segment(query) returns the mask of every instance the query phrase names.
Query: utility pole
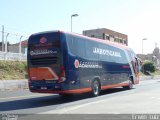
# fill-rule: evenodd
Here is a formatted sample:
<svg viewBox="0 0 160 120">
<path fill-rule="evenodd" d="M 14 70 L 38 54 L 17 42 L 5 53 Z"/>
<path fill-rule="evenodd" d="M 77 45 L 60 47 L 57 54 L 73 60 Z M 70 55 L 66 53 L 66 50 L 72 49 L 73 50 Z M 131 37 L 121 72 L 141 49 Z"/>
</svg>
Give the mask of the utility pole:
<svg viewBox="0 0 160 120">
<path fill-rule="evenodd" d="M 8 49 L 7 51 L 8 44 L 7 46 L 8 40 L 7 39 L 9 35 L 9 33 L 7 33 L 5 43 L 5 51 L 7 54 Z"/>
<path fill-rule="evenodd" d="M 143 54 L 143 41 L 146 40 L 147 40 L 147 38 L 143 38 L 142 41 L 142 56 Z"/>
<path fill-rule="evenodd" d="M 21 62 L 21 55 L 22 49 L 21 51 L 22 47 L 21 41 L 22 42 L 21 40 L 23 36 L 20 36 L 19 43 L 19 59 Z"/>
<path fill-rule="evenodd" d="M 2 25 L 2 53 L 4 50 L 4 25 Z"/>
<path fill-rule="evenodd" d="M 147 40 L 147 38 L 143 38 L 142 41 L 142 56 L 144 56 L 143 60 L 142 58 L 143 62 L 145 59 L 145 55 L 143 55 L 143 41 L 146 40 Z M 144 67 L 143 65 L 142 72 L 143 74 L 144 72 Z"/>
</svg>

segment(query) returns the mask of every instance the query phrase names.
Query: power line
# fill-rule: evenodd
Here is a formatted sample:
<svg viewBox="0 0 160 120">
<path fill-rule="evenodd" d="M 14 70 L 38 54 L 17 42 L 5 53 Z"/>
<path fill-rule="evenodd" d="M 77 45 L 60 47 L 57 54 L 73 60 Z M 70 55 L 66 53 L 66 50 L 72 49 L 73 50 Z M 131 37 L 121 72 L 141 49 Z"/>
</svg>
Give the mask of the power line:
<svg viewBox="0 0 160 120">
<path fill-rule="evenodd" d="M 4 32 L 6 34 L 10 33 L 8 34 L 21 37 L 22 36 L 28 38 L 30 36 L 26 36 L 14 33 L 8 32 Z M 1 32 L 2 34 L 2 31 L 0 31 Z"/>
<path fill-rule="evenodd" d="M 22 29 L 19 29 L 16 27 L 11 26 L 10 28 L 10 25 L 4 25 L 0 24 L 0 26 L 5 26 L 5 30 L 9 31 L 18 31 L 20 33 L 30 33 L 30 31 L 25 31 L 27 30 L 20 28 Z M 11 32 L 11 33 L 12 33 L 13 32 Z"/>
</svg>

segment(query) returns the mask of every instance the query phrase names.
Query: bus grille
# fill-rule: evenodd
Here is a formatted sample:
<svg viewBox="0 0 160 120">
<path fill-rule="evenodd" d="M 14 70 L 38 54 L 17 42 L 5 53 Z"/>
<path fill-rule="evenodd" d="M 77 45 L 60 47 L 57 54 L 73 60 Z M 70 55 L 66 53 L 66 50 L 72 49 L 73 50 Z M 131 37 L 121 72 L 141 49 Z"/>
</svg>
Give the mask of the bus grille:
<svg viewBox="0 0 160 120">
<path fill-rule="evenodd" d="M 31 60 L 31 64 L 34 65 L 45 65 L 54 64 L 52 63 L 56 64 L 58 59 L 57 57 L 45 57 L 43 58 L 32 58 Z"/>
</svg>

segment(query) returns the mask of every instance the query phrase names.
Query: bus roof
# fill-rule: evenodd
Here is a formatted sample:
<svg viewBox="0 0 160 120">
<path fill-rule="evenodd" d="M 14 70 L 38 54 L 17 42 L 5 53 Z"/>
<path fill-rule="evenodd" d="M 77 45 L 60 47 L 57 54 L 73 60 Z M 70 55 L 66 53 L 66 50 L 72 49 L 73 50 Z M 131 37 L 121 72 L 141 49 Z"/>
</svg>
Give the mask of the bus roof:
<svg viewBox="0 0 160 120">
<path fill-rule="evenodd" d="M 70 32 L 66 32 L 62 30 L 54 30 L 52 31 L 47 31 L 35 33 L 30 36 L 34 35 L 32 36 L 36 35 L 43 34 L 47 33 L 58 32 L 66 34 L 69 34 L 74 36 L 81 37 L 91 40 L 99 42 L 110 45 L 116 47 L 127 50 L 131 51 L 130 50 L 132 49 L 127 46 L 121 44 L 106 40 L 96 38 L 85 36 L 81 34 Z"/>
<path fill-rule="evenodd" d="M 118 43 L 106 40 L 96 38 L 85 36 L 81 34 L 68 32 L 60 31 L 58 32 L 60 32 L 73 35 L 76 36 L 77 36 L 89 39 L 95 41 L 103 43 L 108 44 L 115 47 L 121 48 L 127 50 L 131 50 L 129 47 Z"/>
</svg>

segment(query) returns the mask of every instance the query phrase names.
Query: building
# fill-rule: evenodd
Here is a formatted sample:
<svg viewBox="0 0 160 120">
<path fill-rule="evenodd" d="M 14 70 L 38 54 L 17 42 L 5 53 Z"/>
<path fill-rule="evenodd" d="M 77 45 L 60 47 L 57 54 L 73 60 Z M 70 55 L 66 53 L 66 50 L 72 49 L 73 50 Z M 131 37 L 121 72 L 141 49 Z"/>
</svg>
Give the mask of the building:
<svg viewBox="0 0 160 120">
<path fill-rule="evenodd" d="M 115 31 L 104 28 L 101 28 L 99 29 L 85 30 L 83 31 L 83 35 L 90 37 L 93 37 L 105 40 L 109 40 L 110 41 L 115 42 L 128 46 L 128 36 L 125 34 L 120 33 Z"/>
<path fill-rule="evenodd" d="M 7 52 L 15 53 L 19 53 L 19 51 L 20 43 L 10 44 L 8 41 L 7 46 Z M 26 40 L 22 41 L 21 42 L 21 52 L 22 54 L 26 54 L 27 50 L 28 41 Z M 5 52 L 5 50 L 4 49 L 2 50 L 2 42 L 0 42 L 0 51 Z M 5 48 L 5 44 L 4 47 L 3 48 Z"/>
<path fill-rule="evenodd" d="M 12 44 L 8 45 L 8 51 L 7 49 L 8 52 L 19 53 L 19 49 L 20 45 L 19 47 L 20 43 L 15 43 L 17 44 Z M 23 54 L 27 54 L 27 47 L 28 41 L 26 40 L 22 41 L 21 42 L 21 53 Z"/>
</svg>

